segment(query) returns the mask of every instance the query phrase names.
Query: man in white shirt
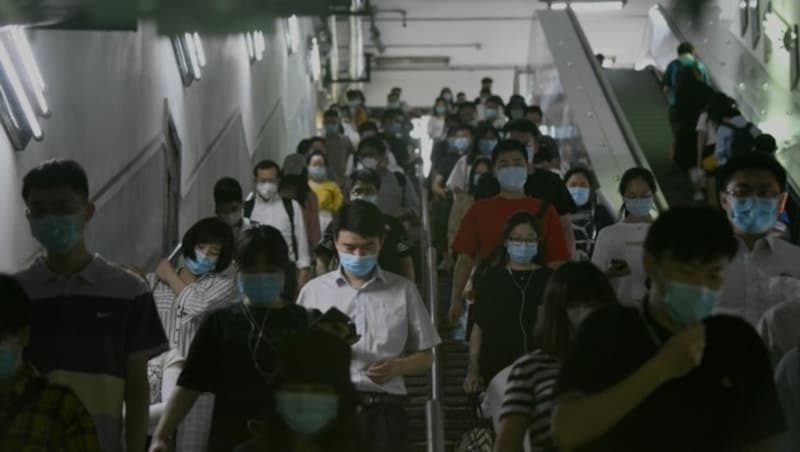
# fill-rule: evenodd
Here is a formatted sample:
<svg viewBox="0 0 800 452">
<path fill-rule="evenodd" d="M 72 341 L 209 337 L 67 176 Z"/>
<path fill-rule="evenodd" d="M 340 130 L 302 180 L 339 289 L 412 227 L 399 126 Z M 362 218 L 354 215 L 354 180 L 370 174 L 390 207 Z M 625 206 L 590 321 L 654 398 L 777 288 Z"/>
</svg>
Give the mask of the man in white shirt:
<svg viewBox="0 0 800 452">
<path fill-rule="evenodd" d="M 363 408 L 357 415 L 369 447 L 374 452 L 405 452 L 408 442 L 408 422 L 403 403 L 407 393 L 403 376 L 420 374 L 430 369 L 433 359 L 432 348 L 441 342 L 415 285 L 404 278 L 382 270 L 377 264 L 385 230 L 383 216 L 379 208 L 368 201 L 356 200 L 339 210 L 332 224 L 336 247 L 341 264 L 340 269 L 314 279 L 303 288 L 298 299 L 299 306 L 326 311 L 334 306 L 352 319 L 361 338 L 353 346 L 353 358 L 351 364 L 351 377 L 361 396 Z"/>
<path fill-rule="evenodd" d="M 309 246 L 306 233 L 306 227 L 303 217 L 302 207 L 296 201 L 281 197 L 278 193 L 282 175 L 279 165 L 272 161 L 266 160 L 258 163 L 253 170 L 255 181 L 255 193 L 250 196 L 245 206 L 245 216 L 258 224 L 272 226 L 281 232 L 289 248 L 291 261 L 296 264 L 297 272 L 298 287 L 302 287 L 307 282 L 309 277 L 310 259 Z"/>
<path fill-rule="evenodd" d="M 800 277 L 800 248 L 769 234 L 787 200 L 787 175 L 785 170 L 775 159 L 763 154 L 752 152 L 730 160 L 719 172 L 720 205 L 726 211 L 736 234 L 739 245 L 738 253 L 726 271 L 718 303 L 714 312 L 741 316 L 755 327 L 765 312 L 779 301 L 769 290 L 770 282 L 773 278 L 790 276 L 796 278 Z"/>
</svg>

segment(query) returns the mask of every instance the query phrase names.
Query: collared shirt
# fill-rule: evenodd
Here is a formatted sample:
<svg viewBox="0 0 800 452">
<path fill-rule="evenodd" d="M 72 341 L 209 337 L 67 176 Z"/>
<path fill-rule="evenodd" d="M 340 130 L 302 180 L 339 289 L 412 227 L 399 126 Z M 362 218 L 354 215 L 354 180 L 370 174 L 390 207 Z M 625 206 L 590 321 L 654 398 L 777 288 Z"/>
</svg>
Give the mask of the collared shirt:
<svg viewBox="0 0 800 452">
<path fill-rule="evenodd" d="M 297 202 L 292 200 L 294 219 L 294 231 L 281 197 L 276 195 L 267 201 L 255 194 L 255 203 L 250 218 L 262 225 L 272 226 L 282 233 L 288 248 L 291 261 L 295 262 L 298 269 L 306 268 L 310 266 L 309 246 L 302 208 Z M 295 237 L 299 257 L 295 256 L 292 236 Z"/>
<path fill-rule="evenodd" d="M 147 282 L 152 289 L 157 311 L 170 342 L 170 347 L 177 349 L 181 356 L 187 356 L 191 343 L 203 317 L 210 311 L 234 303 L 240 299 L 239 291 L 231 278 L 221 274 L 205 274 L 186 286 L 182 292 L 176 295 L 172 288 L 153 273 L 147 275 Z"/>
<path fill-rule="evenodd" d="M 309 282 L 302 290 L 298 299 L 299 305 L 325 312 L 334 306 L 352 319 L 361 338 L 353 347 L 353 358 L 351 364 L 351 377 L 357 389 L 361 391 L 406 395 L 406 389 L 403 377 L 399 376 L 382 385 L 374 383 L 367 375 L 367 369 L 375 363 L 430 349 L 441 342 L 438 334 L 423 303 L 416 286 L 407 279 L 378 268 L 373 278 L 360 288 L 353 287 L 343 275 L 341 270 L 328 273 Z"/>
<path fill-rule="evenodd" d="M 13 383 L 10 393 L 0 397 L 0 416 L 7 428 L 0 437 L 0 451 L 37 451 L 92 452 L 101 450 L 94 423 L 91 417 L 76 395 L 67 387 L 51 384 L 37 373 L 31 365 L 25 365 Z M 8 412 L 9 408 L 15 408 L 13 413 Z"/>
<path fill-rule="evenodd" d="M 778 303 L 779 299 L 770 293 L 769 286 L 773 278 L 783 276 L 800 277 L 800 248 L 778 238 L 767 236 L 756 241 L 752 251 L 748 249 L 743 240 L 737 237 L 739 245 L 736 256 L 725 271 L 723 283 L 714 313 L 728 314 L 741 317 L 748 321 L 751 325 L 755 326 L 768 309 Z"/>
<path fill-rule="evenodd" d="M 116 452 L 122 449 L 122 409 L 129 362 L 134 359 L 151 358 L 168 349 L 168 344 L 149 288 L 143 279 L 95 255 L 88 265 L 77 274 L 59 275 L 51 272 L 43 258 L 36 259 L 32 266 L 15 275 L 32 300 L 31 339 L 26 351 L 27 360 L 55 383 L 62 384 L 74 390 L 93 418 L 104 451 Z"/>
</svg>

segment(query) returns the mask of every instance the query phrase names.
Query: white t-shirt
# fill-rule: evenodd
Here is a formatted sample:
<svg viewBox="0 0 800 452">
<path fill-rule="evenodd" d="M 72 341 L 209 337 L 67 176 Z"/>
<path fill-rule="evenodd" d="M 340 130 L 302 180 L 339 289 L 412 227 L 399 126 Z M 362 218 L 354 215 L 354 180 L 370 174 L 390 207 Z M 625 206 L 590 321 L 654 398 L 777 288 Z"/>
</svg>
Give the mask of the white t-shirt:
<svg viewBox="0 0 800 452">
<path fill-rule="evenodd" d="M 702 112 L 699 117 L 696 129 L 697 132 L 706 132 L 706 146 L 713 145 L 716 143 L 716 131 L 717 127 L 715 123 L 708 119 L 708 112 Z"/>
<path fill-rule="evenodd" d="M 604 272 L 608 269 L 612 259 L 625 260 L 633 273 L 627 276 L 609 279 L 615 291 L 620 302 L 627 306 L 639 306 L 646 293 L 645 281 L 646 277 L 643 264 L 643 245 L 651 223 L 632 223 L 620 222 L 602 229 L 598 235 L 591 261 Z"/>
<path fill-rule="evenodd" d="M 450 175 L 446 183 L 447 188 L 454 191 L 458 190 L 463 192 L 467 192 L 469 188 L 469 174 L 470 170 L 469 165 L 467 162 L 467 155 L 464 155 L 458 160 L 450 174 Z"/>
</svg>

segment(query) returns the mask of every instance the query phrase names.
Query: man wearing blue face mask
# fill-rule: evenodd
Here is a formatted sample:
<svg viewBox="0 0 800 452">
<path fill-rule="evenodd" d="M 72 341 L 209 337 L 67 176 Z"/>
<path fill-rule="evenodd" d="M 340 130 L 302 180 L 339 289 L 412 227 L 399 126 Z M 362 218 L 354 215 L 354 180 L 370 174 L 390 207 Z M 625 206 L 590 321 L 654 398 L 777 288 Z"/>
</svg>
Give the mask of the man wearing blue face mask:
<svg viewBox="0 0 800 452">
<path fill-rule="evenodd" d="M 723 214 L 707 206 L 682 206 L 667 211 L 650 227 L 645 243 L 644 266 L 650 281 L 650 291 L 640 307 L 617 306 L 593 312 L 583 323 L 559 376 L 555 392 L 560 395 L 554 412 L 552 430 L 555 445 L 559 450 L 602 451 L 770 451 L 778 434 L 787 428 L 777 395 L 768 355 L 754 328 L 738 317 L 712 314 L 727 264 L 736 255 L 737 241 Z"/>
<path fill-rule="evenodd" d="M 385 233 L 383 215 L 376 205 L 357 199 L 339 210 L 332 226 L 340 262 L 340 269 L 314 279 L 303 288 L 298 298 L 299 305 L 325 312 L 334 307 L 351 317 L 361 337 L 353 346 L 353 357 L 350 368 L 352 380 L 360 394 L 362 408 L 358 416 L 367 443 L 373 452 L 405 452 L 408 441 L 408 419 L 403 406 L 407 392 L 403 377 L 427 372 L 432 363 L 432 348 L 441 342 L 416 287 L 411 281 L 383 270 L 377 264 Z"/>
<path fill-rule="evenodd" d="M 330 109 L 323 114 L 323 123 L 325 142 L 325 152 L 329 161 L 330 178 L 336 182 L 342 187 L 346 181 L 346 163 L 349 156 L 355 153 L 352 141 L 342 134 L 341 118 L 336 110 Z"/>
<path fill-rule="evenodd" d="M 89 251 L 84 238 L 84 229 L 95 213 L 95 206 L 89 199 L 88 178 L 78 162 L 67 160 L 50 160 L 29 171 L 23 180 L 22 196 L 25 202 L 32 235 L 47 253 L 15 276 L 32 299 L 31 336 L 26 352 L 31 363 L 52 381 L 73 389 L 94 419 L 102 449 L 113 452 L 123 450 L 123 440 L 130 451 L 144 449 L 149 396 L 146 361 L 169 348 L 150 290 L 145 281 Z M 123 421 L 123 404 L 127 410 Z"/>
<path fill-rule="evenodd" d="M 726 273 L 718 305 L 714 312 L 739 315 L 755 326 L 768 309 L 779 301 L 770 296 L 769 286 L 771 278 L 781 276 L 800 278 L 800 248 L 770 234 L 782 210 L 787 198 L 786 190 L 787 178 L 786 172 L 776 159 L 760 153 L 749 153 L 731 160 L 718 173 L 720 204 L 727 214 L 736 234 L 739 247 L 737 254 Z"/>
<path fill-rule="evenodd" d="M 316 314 L 289 302 L 294 298 L 296 280 L 293 275 L 294 267 L 289 258 L 289 248 L 280 231 L 270 226 L 258 226 L 245 231 L 236 258 L 239 269 L 237 279 L 240 301 L 209 313 L 205 316 L 193 340 L 182 372 L 153 435 L 149 452 L 167 452 L 167 440 L 203 393 L 214 393 L 213 415 L 208 443 L 208 451 L 228 451 L 249 438 L 247 420 L 259 418 L 265 407 L 274 406 L 275 388 L 272 384 L 278 371 L 276 352 L 284 341 L 293 334 L 306 328 Z"/>
</svg>

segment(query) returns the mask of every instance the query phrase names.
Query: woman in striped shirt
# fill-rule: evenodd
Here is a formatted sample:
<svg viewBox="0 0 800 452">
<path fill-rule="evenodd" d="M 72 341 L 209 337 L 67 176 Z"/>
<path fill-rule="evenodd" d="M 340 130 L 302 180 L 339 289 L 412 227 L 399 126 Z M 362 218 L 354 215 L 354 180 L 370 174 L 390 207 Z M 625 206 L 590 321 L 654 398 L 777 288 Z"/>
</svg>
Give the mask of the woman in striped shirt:
<svg viewBox="0 0 800 452">
<path fill-rule="evenodd" d="M 508 379 L 500 416 L 500 426 L 494 451 L 521 451 L 525 442 L 525 451 L 554 451 L 551 439 L 550 422 L 553 403 L 553 391 L 562 363 L 580 324 L 594 310 L 618 303 L 615 294 L 603 272 L 589 262 L 569 262 L 559 267 L 551 276 L 546 288 L 540 313 L 538 317 L 533 337 L 535 350 L 519 359 L 513 364 Z"/>
<path fill-rule="evenodd" d="M 148 375 L 151 391 L 151 426 L 158 422 L 165 401 L 174 388 L 162 387 L 165 383 L 174 387 L 175 378 L 169 378 L 181 369 L 191 343 L 203 317 L 210 311 L 238 301 L 238 291 L 233 281 L 225 272 L 231 264 L 235 246 L 232 228 L 217 218 L 213 217 L 200 220 L 185 233 L 181 243 L 183 266 L 176 267 L 166 258 L 158 266 L 155 272 L 147 275 L 146 279 L 153 292 L 157 310 L 170 343 L 171 350 L 151 360 L 148 366 Z M 205 451 L 213 407 L 213 396 L 204 394 L 178 429 L 177 442 L 178 450 Z"/>
</svg>

